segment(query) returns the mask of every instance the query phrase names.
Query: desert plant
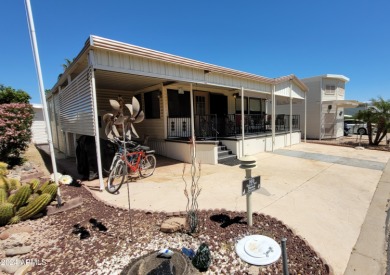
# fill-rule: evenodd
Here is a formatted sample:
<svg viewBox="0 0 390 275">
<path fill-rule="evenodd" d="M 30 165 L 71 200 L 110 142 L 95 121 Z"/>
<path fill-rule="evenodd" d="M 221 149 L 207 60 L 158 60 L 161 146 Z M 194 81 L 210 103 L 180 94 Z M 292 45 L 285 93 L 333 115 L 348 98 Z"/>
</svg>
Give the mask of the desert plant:
<svg viewBox="0 0 390 275">
<path fill-rule="evenodd" d="M 44 189 L 49 185 L 52 184 L 52 181 L 48 180 L 49 181 L 44 182 L 39 188 L 37 191 L 37 193 L 40 193 L 41 194 Z"/>
<path fill-rule="evenodd" d="M 10 225 L 19 223 L 21 220 L 19 216 L 13 216 L 8 222 L 7 224 L 11 224 Z"/>
<path fill-rule="evenodd" d="M 37 191 L 40 184 L 40 180 L 38 179 L 31 179 L 29 183 L 33 192 L 36 192 Z"/>
<path fill-rule="evenodd" d="M 355 116 L 355 118 L 367 122 L 368 137 L 370 145 L 379 145 L 381 141 L 385 138 L 390 129 L 390 100 L 386 100 L 381 97 L 377 99 L 371 99 L 372 106 L 368 107 L 364 110 L 359 111 Z M 377 130 L 374 136 L 373 126 L 376 125 Z"/>
<path fill-rule="evenodd" d="M 14 215 L 14 205 L 11 203 L 2 203 L 4 204 L 0 204 L 0 226 L 6 225 L 9 221 Z"/>
<path fill-rule="evenodd" d="M 51 184 L 47 186 L 42 190 L 43 195 L 44 194 L 50 194 L 52 197 L 53 200 L 54 198 L 55 197 L 57 193 L 58 187 L 56 184 Z"/>
<path fill-rule="evenodd" d="M 47 205 L 51 202 L 52 198 L 50 194 L 41 194 L 41 195 L 31 202 L 26 207 L 21 210 L 17 212 L 15 216 L 18 216 L 21 220 L 25 220 L 30 218 L 34 216 L 44 210 Z"/>
<path fill-rule="evenodd" d="M 18 209 L 26 203 L 28 199 L 31 194 L 31 189 L 29 185 L 25 185 L 21 187 L 15 192 L 13 197 L 8 200 L 9 202 L 14 204 L 16 208 L 17 209 Z"/>
<path fill-rule="evenodd" d="M 8 173 L 8 171 L 7 167 L 8 169 L 8 164 L 4 162 L 0 162 L 0 175 L 7 175 Z"/>
<path fill-rule="evenodd" d="M 4 189 L 4 190 L 8 191 L 8 180 L 5 176 L 1 175 L 0 176 L 0 189 Z"/>
<path fill-rule="evenodd" d="M 8 202 L 7 201 L 7 194 L 6 190 L 0 188 L 0 204 Z"/>
<path fill-rule="evenodd" d="M 9 178 L 8 181 L 8 189 L 9 191 L 14 190 L 20 189 L 21 185 L 20 181 L 16 178 Z"/>
</svg>

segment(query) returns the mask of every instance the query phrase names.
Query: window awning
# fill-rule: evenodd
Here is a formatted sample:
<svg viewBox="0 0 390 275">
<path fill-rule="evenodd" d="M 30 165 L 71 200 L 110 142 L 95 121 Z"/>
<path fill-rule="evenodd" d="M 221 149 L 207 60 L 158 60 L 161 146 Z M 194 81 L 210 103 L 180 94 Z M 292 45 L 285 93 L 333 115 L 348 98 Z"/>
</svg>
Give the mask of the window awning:
<svg viewBox="0 0 390 275">
<path fill-rule="evenodd" d="M 354 100 L 330 100 L 328 101 L 324 101 L 321 103 L 331 105 L 336 105 L 336 107 L 350 108 L 354 108 L 358 107 L 360 103 L 358 101 Z"/>
</svg>

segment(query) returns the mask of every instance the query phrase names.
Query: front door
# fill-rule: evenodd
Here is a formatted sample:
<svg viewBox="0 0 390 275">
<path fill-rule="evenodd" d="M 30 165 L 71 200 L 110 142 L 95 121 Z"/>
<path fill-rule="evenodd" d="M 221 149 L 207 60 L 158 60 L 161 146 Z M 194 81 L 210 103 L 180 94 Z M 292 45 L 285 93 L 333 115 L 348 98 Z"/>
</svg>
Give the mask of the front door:
<svg viewBox="0 0 390 275">
<path fill-rule="evenodd" d="M 217 115 L 217 130 L 219 134 L 220 135 L 218 136 L 225 135 L 225 121 L 227 117 L 228 111 L 228 103 L 227 96 L 226 96 L 222 94 L 218 94 L 210 93 L 210 114 L 214 114 Z"/>
</svg>

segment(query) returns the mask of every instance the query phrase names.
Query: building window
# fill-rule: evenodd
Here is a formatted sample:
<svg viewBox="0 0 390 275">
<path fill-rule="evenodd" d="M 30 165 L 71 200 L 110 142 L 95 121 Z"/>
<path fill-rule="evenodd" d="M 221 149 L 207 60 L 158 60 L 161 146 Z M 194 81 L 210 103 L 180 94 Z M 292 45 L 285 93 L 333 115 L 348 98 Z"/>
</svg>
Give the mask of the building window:
<svg viewBox="0 0 390 275">
<path fill-rule="evenodd" d="M 261 108 L 261 99 L 257 98 L 250 98 L 249 105 L 249 110 L 250 114 L 261 114 L 262 109 Z"/>
<path fill-rule="evenodd" d="M 196 107 L 196 114 L 199 115 L 205 115 L 206 111 L 206 100 L 205 96 L 197 96 L 195 97 Z"/>
<path fill-rule="evenodd" d="M 148 92 L 144 94 L 145 108 L 145 118 L 147 119 L 151 119 L 160 118 L 160 102 L 159 98 L 160 92 L 159 90 L 155 90 L 157 91 Z"/>
<path fill-rule="evenodd" d="M 335 95 L 336 87 L 335 85 L 326 85 L 325 94 L 326 95 Z"/>
<path fill-rule="evenodd" d="M 181 94 L 179 94 L 178 90 L 176 90 L 168 89 L 168 107 L 169 117 L 189 117 L 191 116 L 190 109 L 191 111 L 190 102 L 190 93 L 187 91 L 185 91 Z"/>
<path fill-rule="evenodd" d="M 237 97 L 236 100 L 236 114 L 240 114 L 241 112 L 241 97 Z M 248 98 L 246 97 L 244 97 L 244 113 L 247 114 L 248 112 Z"/>
</svg>

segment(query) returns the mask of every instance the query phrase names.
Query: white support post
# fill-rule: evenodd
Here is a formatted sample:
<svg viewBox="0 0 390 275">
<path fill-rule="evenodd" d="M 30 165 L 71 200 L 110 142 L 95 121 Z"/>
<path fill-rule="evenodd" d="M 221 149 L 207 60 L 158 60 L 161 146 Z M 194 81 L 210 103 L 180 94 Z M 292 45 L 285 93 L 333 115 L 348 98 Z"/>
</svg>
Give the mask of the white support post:
<svg viewBox="0 0 390 275">
<path fill-rule="evenodd" d="M 194 110 L 194 106 L 193 89 L 193 85 L 194 84 L 190 83 L 190 92 L 191 116 L 191 133 L 193 149 L 193 156 L 194 160 L 196 158 L 195 141 L 195 127 Z"/>
<path fill-rule="evenodd" d="M 241 123 L 242 141 L 242 153 L 241 157 L 244 157 L 245 155 L 245 148 L 244 144 L 245 134 L 245 124 L 244 113 L 244 89 L 245 88 L 241 87 Z"/>
<path fill-rule="evenodd" d="M 290 114 L 289 118 L 290 130 L 290 148 L 292 145 L 292 122 L 293 120 L 292 115 L 293 117 L 292 110 L 292 80 L 290 80 Z"/>
<path fill-rule="evenodd" d="M 89 53 L 89 63 L 91 67 L 91 73 L 90 71 L 91 80 L 90 78 L 92 89 L 92 96 L 93 114 L 95 137 L 96 151 L 97 157 L 98 173 L 99 179 L 100 191 L 104 191 L 104 185 L 102 169 L 101 153 L 100 148 L 100 138 L 98 120 L 97 99 L 96 90 L 95 77 L 93 64 L 94 66 L 94 57 L 92 49 Z"/>
<path fill-rule="evenodd" d="M 275 98 L 276 100 L 275 93 L 275 85 L 273 85 L 272 93 L 271 112 L 271 120 L 272 138 L 272 152 L 274 151 L 275 143 L 275 109 Z"/>
<path fill-rule="evenodd" d="M 307 124 L 307 92 L 305 92 L 304 103 L 304 141 L 306 144 L 306 132 L 307 130 L 306 126 L 307 128 L 306 122 Z"/>
<path fill-rule="evenodd" d="M 30 32 L 30 36 L 36 68 L 40 93 L 40 96 L 43 107 L 43 113 L 47 131 L 48 141 L 50 152 L 52 165 L 54 176 L 54 181 L 58 186 L 57 168 L 54 149 L 52 137 L 52 133 L 50 125 L 47 105 L 44 86 L 41 68 L 37 43 L 35 29 L 30 1 L 31 0 L 25 0 L 25 4 L 26 8 L 28 24 Z M 56 199 L 57 199 L 57 203 L 60 207 L 62 204 L 62 200 L 61 195 L 60 188 L 58 188 Z"/>
</svg>

